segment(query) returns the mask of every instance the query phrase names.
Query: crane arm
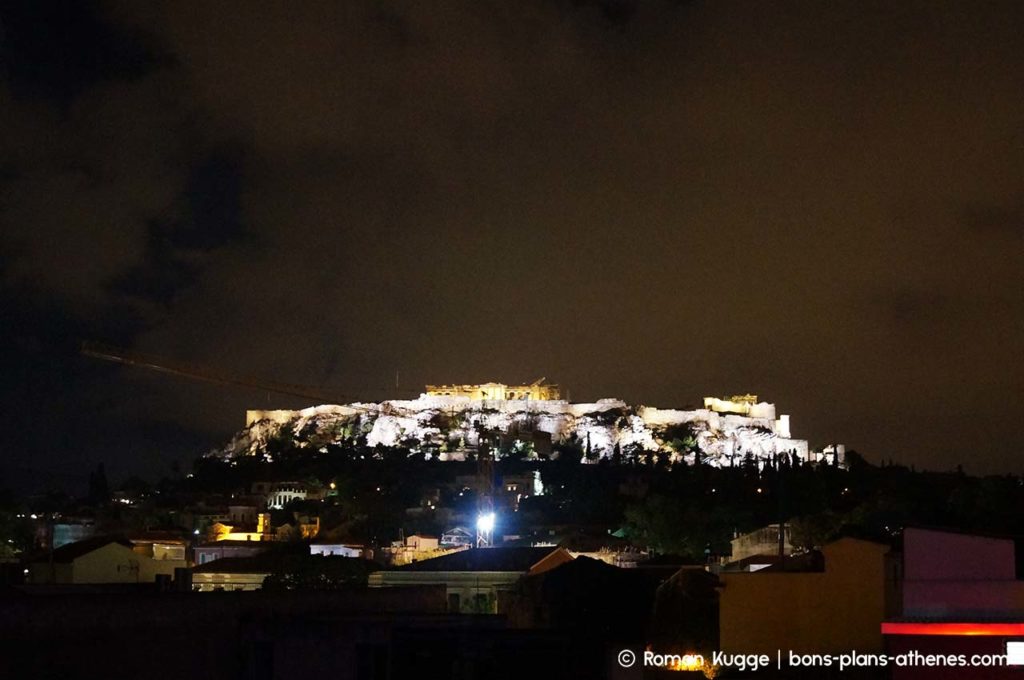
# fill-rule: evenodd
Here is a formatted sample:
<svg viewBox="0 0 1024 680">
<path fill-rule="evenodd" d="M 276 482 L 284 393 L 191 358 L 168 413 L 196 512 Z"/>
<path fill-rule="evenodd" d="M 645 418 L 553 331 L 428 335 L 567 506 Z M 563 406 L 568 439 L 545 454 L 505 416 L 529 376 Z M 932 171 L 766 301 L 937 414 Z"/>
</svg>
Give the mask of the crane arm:
<svg viewBox="0 0 1024 680">
<path fill-rule="evenodd" d="M 346 395 L 330 394 L 313 387 L 268 381 L 252 378 L 235 376 L 192 364 L 170 360 L 159 356 L 126 350 L 94 342 L 87 341 L 82 343 L 81 353 L 85 356 L 148 369 L 190 379 L 216 384 L 241 387 L 313 400 L 319 403 L 341 403 L 358 400 Z"/>
</svg>

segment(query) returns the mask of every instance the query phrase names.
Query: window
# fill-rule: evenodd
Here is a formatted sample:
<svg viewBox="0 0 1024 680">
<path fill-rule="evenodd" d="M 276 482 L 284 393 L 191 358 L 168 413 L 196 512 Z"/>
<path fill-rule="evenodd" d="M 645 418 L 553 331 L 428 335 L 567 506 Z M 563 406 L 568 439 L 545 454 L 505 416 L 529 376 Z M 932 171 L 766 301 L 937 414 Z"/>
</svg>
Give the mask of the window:
<svg viewBox="0 0 1024 680">
<path fill-rule="evenodd" d="M 457 593 L 448 593 L 448 611 L 458 613 L 460 610 L 460 595 Z"/>
</svg>

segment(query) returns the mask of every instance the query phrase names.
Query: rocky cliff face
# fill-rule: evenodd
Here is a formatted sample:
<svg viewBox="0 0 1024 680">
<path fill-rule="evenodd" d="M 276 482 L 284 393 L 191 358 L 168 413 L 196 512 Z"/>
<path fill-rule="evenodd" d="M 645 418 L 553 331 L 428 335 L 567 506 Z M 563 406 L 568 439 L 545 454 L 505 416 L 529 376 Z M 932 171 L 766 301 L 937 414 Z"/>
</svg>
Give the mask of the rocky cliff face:
<svg viewBox="0 0 1024 680">
<path fill-rule="evenodd" d="M 359 444 L 368 446 L 401 447 L 443 460 L 461 459 L 477 449 L 485 439 L 498 455 L 546 456 L 555 448 L 571 447 L 585 454 L 589 460 L 621 456 L 627 458 L 648 453 L 664 453 L 670 461 L 701 462 L 717 466 L 737 465 L 750 457 L 761 460 L 780 454 L 794 455 L 804 461 L 832 460 L 828 454 L 809 451 L 807 441 L 789 438 L 788 416 L 782 420 L 721 413 L 707 409 L 683 411 L 630 406 L 619 400 L 606 399 L 591 403 L 570 403 L 563 401 L 478 401 L 465 398 L 422 396 L 418 399 L 320 406 L 297 411 L 250 411 L 247 428 L 237 433 L 226 446 L 209 454 L 222 457 L 255 456 L 270 458 L 285 448 L 324 450 L 330 445 Z"/>
</svg>

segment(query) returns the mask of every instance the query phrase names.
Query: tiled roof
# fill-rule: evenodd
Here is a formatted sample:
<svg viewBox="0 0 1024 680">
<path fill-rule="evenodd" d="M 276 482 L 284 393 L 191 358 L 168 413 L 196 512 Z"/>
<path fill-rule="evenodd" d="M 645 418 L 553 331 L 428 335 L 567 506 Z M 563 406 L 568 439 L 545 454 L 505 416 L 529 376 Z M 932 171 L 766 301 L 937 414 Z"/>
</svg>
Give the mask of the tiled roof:
<svg viewBox="0 0 1024 680">
<path fill-rule="evenodd" d="M 219 559 L 197 566 L 193 569 L 193 573 L 233 573 L 237 574 L 248 573 L 271 573 L 282 563 L 280 557 L 275 554 L 264 553 L 260 555 L 249 557 L 228 557 Z"/>
<path fill-rule="evenodd" d="M 492 548 L 472 548 L 425 560 L 420 561 L 394 568 L 392 571 L 438 572 L 527 572 L 537 563 L 559 548 L 552 547 L 494 547 Z"/>
<path fill-rule="evenodd" d="M 123 537 L 119 536 L 97 536 L 60 546 L 53 551 L 53 562 L 58 563 L 69 563 L 82 556 L 99 549 L 111 543 L 116 543 L 128 548 L 132 548 L 132 543 Z M 49 559 L 48 554 L 41 557 L 40 561 Z"/>
</svg>

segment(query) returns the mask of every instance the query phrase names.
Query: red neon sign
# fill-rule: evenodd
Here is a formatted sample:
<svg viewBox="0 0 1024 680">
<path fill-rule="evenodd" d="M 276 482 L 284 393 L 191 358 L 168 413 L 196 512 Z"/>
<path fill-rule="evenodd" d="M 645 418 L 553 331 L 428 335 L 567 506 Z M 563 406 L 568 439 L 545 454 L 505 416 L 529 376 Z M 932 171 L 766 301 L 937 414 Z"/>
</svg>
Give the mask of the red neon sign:
<svg viewBox="0 0 1024 680">
<path fill-rule="evenodd" d="M 979 623 L 957 622 L 940 623 L 910 622 L 883 622 L 880 627 L 883 635 L 953 636 L 1024 636 L 1024 623 Z"/>
</svg>

